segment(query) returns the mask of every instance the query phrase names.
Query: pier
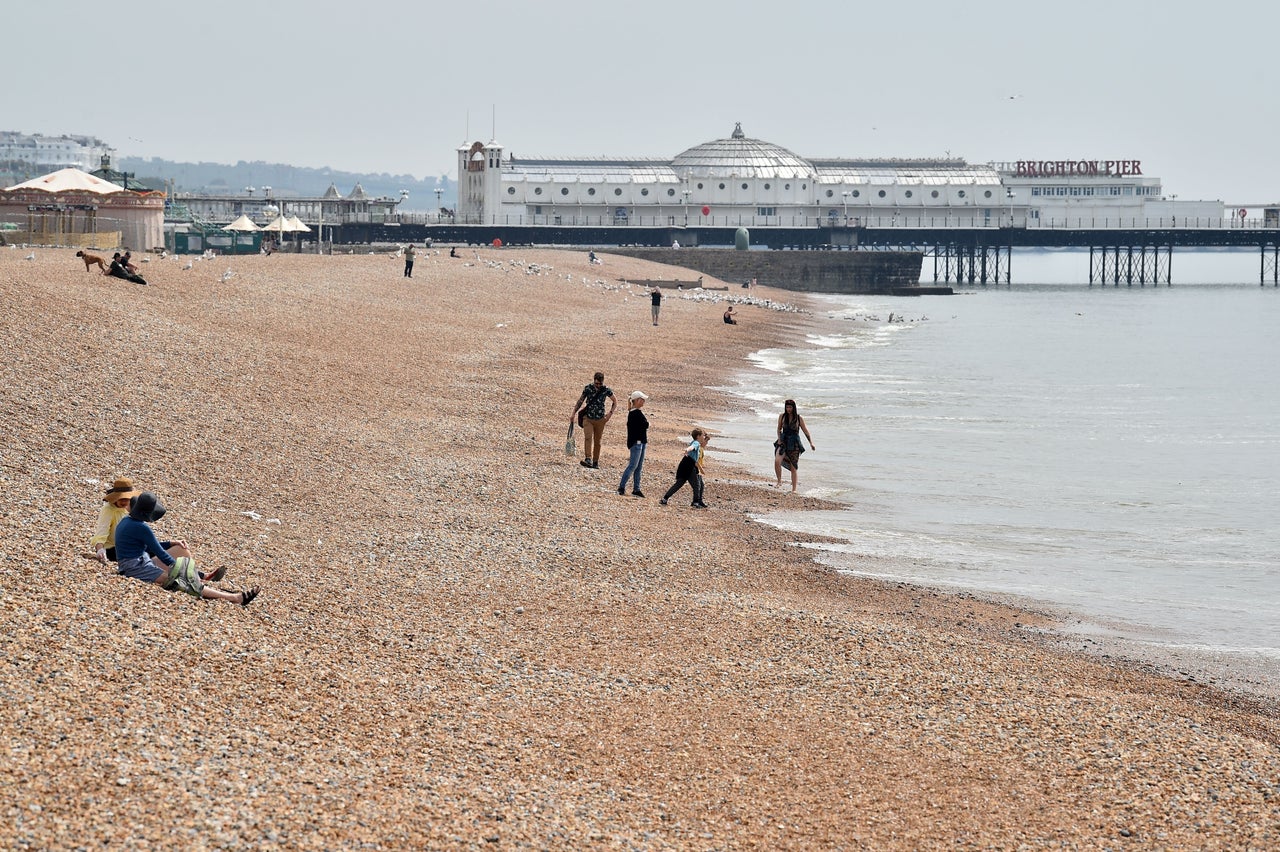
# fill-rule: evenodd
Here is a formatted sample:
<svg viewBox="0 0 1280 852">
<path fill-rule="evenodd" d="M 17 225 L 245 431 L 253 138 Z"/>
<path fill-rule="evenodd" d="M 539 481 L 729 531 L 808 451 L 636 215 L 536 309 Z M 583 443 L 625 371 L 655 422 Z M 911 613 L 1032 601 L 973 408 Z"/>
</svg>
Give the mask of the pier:
<svg viewBox="0 0 1280 852">
<path fill-rule="evenodd" d="M 1122 222 L 1073 221 L 1030 224 L 969 219 L 963 224 L 953 224 L 942 216 L 853 220 L 848 224 L 810 223 L 787 227 L 750 222 L 705 225 L 584 225 L 564 224 L 346 223 L 332 227 L 335 243 L 424 243 L 429 239 L 441 243 L 525 245 L 672 247 L 732 247 L 738 227 L 748 227 L 752 247 L 786 251 L 910 252 L 923 254 L 925 275 L 932 267 L 932 281 L 939 285 L 1012 283 L 1012 249 L 1076 249 L 1090 252 L 1090 285 L 1170 285 L 1173 281 L 1173 249 L 1221 249 L 1256 250 L 1259 258 L 1259 284 L 1280 287 L 1280 221 L 1271 216 L 1257 220 L 1216 219 L 1205 222 L 1157 220 Z"/>
</svg>

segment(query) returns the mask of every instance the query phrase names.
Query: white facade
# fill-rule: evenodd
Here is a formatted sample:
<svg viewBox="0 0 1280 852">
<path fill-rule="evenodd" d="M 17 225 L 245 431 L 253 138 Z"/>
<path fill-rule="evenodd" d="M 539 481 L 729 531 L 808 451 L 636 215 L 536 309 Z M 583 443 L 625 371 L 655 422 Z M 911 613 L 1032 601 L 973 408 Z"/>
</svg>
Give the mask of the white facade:
<svg viewBox="0 0 1280 852">
<path fill-rule="evenodd" d="M 1222 220 L 1222 202 L 1178 202 L 1164 198 L 1159 178 L 1142 175 L 1140 161 L 1021 162 L 1010 164 L 970 164 L 960 159 L 918 160 L 805 159 L 782 147 L 744 136 L 739 124 L 730 136 L 692 147 L 671 160 L 535 159 L 514 158 L 496 141 L 458 147 L 459 200 L 457 222 L 472 224 L 802 227 L 830 226 L 915 227 L 1100 227 L 1156 223 L 1162 217 L 1171 221 Z"/>
<path fill-rule="evenodd" d="M 75 135 L 49 136 L 38 134 L 25 134 L 8 131 L 0 131 L 0 161 L 14 161 L 28 164 L 39 169 L 53 170 L 70 167 L 88 172 L 100 167 L 103 157 L 113 155 L 114 150 L 95 137 Z"/>
</svg>

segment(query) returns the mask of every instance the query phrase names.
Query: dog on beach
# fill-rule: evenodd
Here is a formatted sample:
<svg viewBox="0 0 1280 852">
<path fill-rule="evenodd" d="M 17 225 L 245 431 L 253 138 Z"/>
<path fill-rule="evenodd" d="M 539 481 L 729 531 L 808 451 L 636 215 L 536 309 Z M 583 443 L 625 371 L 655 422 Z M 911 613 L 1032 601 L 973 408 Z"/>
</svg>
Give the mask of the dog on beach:
<svg viewBox="0 0 1280 852">
<path fill-rule="evenodd" d="M 77 251 L 76 256 L 81 258 L 85 264 L 86 272 L 90 271 L 91 267 L 96 264 L 99 268 L 102 274 L 106 273 L 106 266 L 103 257 L 82 251 Z"/>
</svg>

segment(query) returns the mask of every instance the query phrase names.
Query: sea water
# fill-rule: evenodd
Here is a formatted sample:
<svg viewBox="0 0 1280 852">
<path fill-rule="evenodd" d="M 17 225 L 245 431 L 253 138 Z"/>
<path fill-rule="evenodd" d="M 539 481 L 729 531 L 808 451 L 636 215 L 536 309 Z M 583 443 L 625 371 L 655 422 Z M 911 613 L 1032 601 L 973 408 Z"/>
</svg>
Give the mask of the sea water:
<svg viewBox="0 0 1280 852">
<path fill-rule="evenodd" d="M 730 391 L 749 399 L 752 413 L 720 424 L 716 443 L 772 483 L 771 442 L 783 398 L 795 399 L 818 448 L 800 460 L 800 492 L 842 503 L 838 511 L 781 511 L 763 519 L 786 529 L 834 536 L 843 543 L 820 545 L 819 559 L 840 570 L 945 587 L 1021 597 L 1075 614 L 1095 630 L 1136 642 L 1209 653 L 1248 676 L 1271 677 L 1280 669 L 1280 505 L 1280 289 L 1255 285 L 1150 286 L 1013 285 L 933 297 L 817 296 L 812 300 L 821 330 L 793 348 L 760 350 Z"/>
</svg>

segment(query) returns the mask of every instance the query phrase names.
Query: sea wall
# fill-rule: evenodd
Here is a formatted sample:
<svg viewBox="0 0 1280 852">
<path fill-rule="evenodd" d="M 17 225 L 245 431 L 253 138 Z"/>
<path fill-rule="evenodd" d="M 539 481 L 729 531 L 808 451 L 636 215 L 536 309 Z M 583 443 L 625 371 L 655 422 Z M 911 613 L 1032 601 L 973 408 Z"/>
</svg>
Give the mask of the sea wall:
<svg viewBox="0 0 1280 852">
<path fill-rule="evenodd" d="M 788 290 L 831 293 L 889 293 L 919 286 L 924 253 L 903 251 L 744 251 L 726 248 L 666 248 L 620 247 L 602 251 L 687 268 L 731 283 L 755 280 L 759 284 Z"/>
</svg>

